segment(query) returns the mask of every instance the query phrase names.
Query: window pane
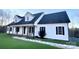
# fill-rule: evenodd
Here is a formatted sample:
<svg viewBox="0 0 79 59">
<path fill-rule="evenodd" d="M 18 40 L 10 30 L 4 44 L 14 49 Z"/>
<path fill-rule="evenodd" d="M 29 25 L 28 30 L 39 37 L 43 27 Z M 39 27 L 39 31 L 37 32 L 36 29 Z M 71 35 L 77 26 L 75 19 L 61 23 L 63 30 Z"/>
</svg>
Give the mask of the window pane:
<svg viewBox="0 0 79 59">
<path fill-rule="evenodd" d="M 45 31 L 45 27 L 40 27 L 40 31 Z"/>
<path fill-rule="evenodd" d="M 64 35 L 64 27 L 56 27 L 56 34 L 59 35 Z"/>
<path fill-rule="evenodd" d="M 27 22 L 29 19 L 29 17 L 27 17 Z"/>
<path fill-rule="evenodd" d="M 63 28 L 59 27 L 59 34 L 62 34 L 62 30 L 61 29 Z"/>
<path fill-rule="evenodd" d="M 19 27 L 16 27 L 16 32 L 19 32 Z"/>
<path fill-rule="evenodd" d="M 32 27 L 32 33 L 34 33 L 34 27 Z"/>
<path fill-rule="evenodd" d="M 24 28 L 23 31 L 24 29 L 24 33 L 25 35 L 25 31 L 26 27 L 22 27 Z"/>
<path fill-rule="evenodd" d="M 12 27 L 10 27 L 10 31 L 12 31 Z"/>
</svg>

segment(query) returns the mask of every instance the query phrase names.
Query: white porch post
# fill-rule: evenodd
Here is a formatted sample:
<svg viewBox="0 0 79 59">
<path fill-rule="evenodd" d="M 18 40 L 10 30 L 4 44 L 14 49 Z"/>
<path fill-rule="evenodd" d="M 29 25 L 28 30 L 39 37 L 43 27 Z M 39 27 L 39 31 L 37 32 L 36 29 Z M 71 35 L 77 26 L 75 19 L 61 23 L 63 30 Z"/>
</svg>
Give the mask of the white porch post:
<svg viewBox="0 0 79 59">
<path fill-rule="evenodd" d="M 14 29 L 13 33 L 16 34 L 16 27 L 14 25 Z"/>
<path fill-rule="evenodd" d="M 29 28 L 28 30 L 29 27 L 27 25 L 27 36 L 30 36 L 28 35 L 29 33 Z"/>
<path fill-rule="evenodd" d="M 25 29 L 25 35 L 27 35 L 27 26 Z"/>
<path fill-rule="evenodd" d="M 23 33 L 23 29 L 21 25 L 19 28 L 19 34 L 22 35 Z"/>
</svg>

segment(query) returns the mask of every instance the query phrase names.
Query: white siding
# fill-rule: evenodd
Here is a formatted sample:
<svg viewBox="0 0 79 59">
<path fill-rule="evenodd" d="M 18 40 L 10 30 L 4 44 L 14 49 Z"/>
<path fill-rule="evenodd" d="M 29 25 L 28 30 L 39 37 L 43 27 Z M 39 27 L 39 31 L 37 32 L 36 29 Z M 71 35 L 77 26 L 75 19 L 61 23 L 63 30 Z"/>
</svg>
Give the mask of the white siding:
<svg viewBox="0 0 79 59">
<path fill-rule="evenodd" d="M 35 17 L 32 16 L 25 16 L 25 21 L 30 21 Z M 29 17 L 29 19 L 26 18 Z"/>
<path fill-rule="evenodd" d="M 13 34 L 13 30 L 12 32 L 11 30 L 10 32 L 10 27 L 12 28 L 12 31 L 13 29 L 13 26 L 12 26 L 8 26 L 7 28 L 7 34 Z"/>
<path fill-rule="evenodd" d="M 40 31 L 40 27 L 46 27 L 46 36 L 44 37 L 49 38 L 61 40 L 68 40 L 68 27 L 67 23 L 61 23 L 63 24 L 59 23 L 61 24 L 47 24 L 41 25 L 37 25 L 35 29 L 35 36 L 39 36 L 38 33 Z M 65 34 L 63 35 L 56 35 L 56 26 L 63 26 L 64 28 L 64 30 Z"/>
<path fill-rule="evenodd" d="M 41 25 L 43 24 L 39 25 L 39 23 L 36 27 L 35 25 L 35 36 L 39 36 L 39 34 L 38 34 L 40 30 L 40 27 L 45 27 L 46 29 L 46 36 L 44 37 L 48 38 L 61 40 L 68 40 L 68 24 L 66 23 L 60 23 L 58 24 L 45 24 Z M 64 28 L 64 35 L 56 35 L 56 27 L 58 27 L 59 26 L 63 26 Z M 21 35 L 27 35 L 27 26 L 26 29 L 25 34 L 21 33 L 23 32 L 23 30 L 22 26 L 18 26 L 20 27 L 19 30 L 18 34 Z M 11 29 L 14 31 L 8 31 L 7 29 L 7 33 L 14 34 L 16 34 L 16 30 L 15 30 L 17 26 L 9 26 L 13 28 Z"/>
<path fill-rule="evenodd" d="M 31 13 L 27 12 L 25 15 L 25 21 L 29 21 L 31 21 L 34 17 Z M 27 17 L 29 17 L 29 19 L 27 20 Z"/>
<path fill-rule="evenodd" d="M 21 19 L 19 17 L 15 16 L 14 18 L 15 22 L 14 20 L 15 23 L 20 21 Z"/>
</svg>

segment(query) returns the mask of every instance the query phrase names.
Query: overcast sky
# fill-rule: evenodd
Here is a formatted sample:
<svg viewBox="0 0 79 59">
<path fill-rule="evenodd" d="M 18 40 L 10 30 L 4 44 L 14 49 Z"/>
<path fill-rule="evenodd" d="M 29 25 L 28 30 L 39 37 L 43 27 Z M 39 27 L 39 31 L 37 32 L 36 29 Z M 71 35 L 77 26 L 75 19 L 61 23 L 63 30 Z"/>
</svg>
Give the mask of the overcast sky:
<svg viewBox="0 0 79 59">
<path fill-rule="evenodd" d="M 79 9 L 8 9 L 4 11 L 10 12 L 10 13 L 12 17 L 17 14 L 17 15 L 24 16 L 26 12 L 36 13 L 43 12 L 46 14 L 53 13 L 57 12 L 66 11 L 69 17 L 71 22 L 74 26 L 79 27 Z M 70 26 L 71 28 L 71 23 Z"/>
</svg>

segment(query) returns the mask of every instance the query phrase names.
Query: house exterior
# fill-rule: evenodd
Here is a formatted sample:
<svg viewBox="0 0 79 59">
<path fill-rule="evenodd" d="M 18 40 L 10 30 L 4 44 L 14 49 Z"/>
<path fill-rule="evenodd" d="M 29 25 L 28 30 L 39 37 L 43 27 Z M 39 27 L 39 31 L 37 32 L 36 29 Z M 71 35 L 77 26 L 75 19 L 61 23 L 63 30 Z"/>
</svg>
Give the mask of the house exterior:
<svg viewBox="0 0 79 59">
<path fill-rule="evenodd" d="M 38 36 L 39 38 L 39 31 L 43 30 L 47 33 L 46 34 L 45 38 L 48 38 L 60 40 L 68 40 L 68 25 L 70 21 L 68 16 L 66 12 L 67 11 L 63 11 L 61 12 L 54 13 L 48 14 L 44 14 L 43 12 L 39 13 L 33 14 L 29 12 L 26 13 L 25 16 L 22 17 L 18 15 L 15 15 L 14 20 L 15 18 L 15 21 L 11 23 L 7 26 L 7 33 L 10 34 L 16 35 L 29 36 L 29 37 L 34 36 Z"/>
</svg>

